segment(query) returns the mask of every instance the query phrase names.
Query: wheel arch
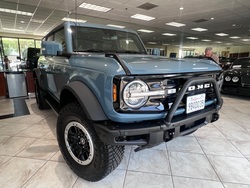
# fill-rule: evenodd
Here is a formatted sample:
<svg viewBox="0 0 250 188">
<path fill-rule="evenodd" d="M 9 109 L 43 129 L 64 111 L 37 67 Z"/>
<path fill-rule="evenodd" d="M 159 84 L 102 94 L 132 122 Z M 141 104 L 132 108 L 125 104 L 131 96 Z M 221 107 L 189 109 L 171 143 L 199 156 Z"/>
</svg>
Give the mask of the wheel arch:
<svg viewBox="0 0 250 188">
<path fill-rule="evenodd" d="M 70 103 L 77 101 L 80 105 L 86 114 L 87 118 L 94 121 L 108 120 L 108 118 L 102 108 L 99 102 L 93 92 L 83 83 L 79 81 L 73 81 L 63 87 L 60 96 L 60 106 L 61 108 Z"/>
</svg>

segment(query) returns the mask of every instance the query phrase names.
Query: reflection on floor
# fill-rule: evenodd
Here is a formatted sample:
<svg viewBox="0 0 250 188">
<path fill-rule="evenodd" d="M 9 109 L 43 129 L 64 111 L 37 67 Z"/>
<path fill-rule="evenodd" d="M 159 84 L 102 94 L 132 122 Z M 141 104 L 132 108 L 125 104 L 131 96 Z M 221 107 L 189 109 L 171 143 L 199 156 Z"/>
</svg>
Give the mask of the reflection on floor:
<svg viewBox="0 0 250 188">
<path fill-rule="evenodd" d="M 191 135 L 175 139 L 167 143 L 163 143 L 155 148 L 147 149 L 136 153 L 132 150 L 136 147 L 126 147 L 124 159 L 117 169 L 104 179 L 96 183 L 88 182 L 78 177 L 69 169 L 61 155 L 57 145 L 55 129 L 57 117 L 52 110 L 48 110 L 40 111 L 36 105 L 35 99 L 16 100 L 4 99 L 0 100 L 0 116 L 12 115 L 19 114 L 19 116 L 11 118 L 0 119 L 0 187 L 14 187 L 31 188 L 35 187 L 90 188 L 146 188 L 153 187 L 158 188 L 162 187 L 179 188 L 199 188 L 203 187 L 212 188 L 250 188 L 250 98 L 240 97 L 236 97 L 223 95 L 224 105 L 220 113 L 221 117 L 219 121 L 201 128 Z M 20 113 L 23 110 L 13 107 L 17 104 L 27 105 L 27 109 L 23 108 L 25 113 Z"/>
</svg>

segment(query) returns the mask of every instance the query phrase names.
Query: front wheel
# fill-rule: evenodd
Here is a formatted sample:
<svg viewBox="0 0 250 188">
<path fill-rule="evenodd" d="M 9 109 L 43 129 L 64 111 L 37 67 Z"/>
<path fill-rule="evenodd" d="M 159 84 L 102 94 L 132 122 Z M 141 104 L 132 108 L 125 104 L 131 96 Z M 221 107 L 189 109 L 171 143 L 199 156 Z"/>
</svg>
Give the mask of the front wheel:
<svg viewBox="0 0 250 188">
<path fill-rule="evenodd" d="M 89 181 L 98 181 L 104 178 L 116 168 L 120 163 L 123 157 L 124 151 L 124 146 L 113 146 L 102 142 L 98 136 L 90 120 L 88 120 L 84 114 L 84 112 L 78 103 L 71 103 L 62 108 L 58 118 L 57 129 L 57 137 L 59 146 L 63 156 L 65 160 L 71 169 L 80 177 Z"/>
</svg>

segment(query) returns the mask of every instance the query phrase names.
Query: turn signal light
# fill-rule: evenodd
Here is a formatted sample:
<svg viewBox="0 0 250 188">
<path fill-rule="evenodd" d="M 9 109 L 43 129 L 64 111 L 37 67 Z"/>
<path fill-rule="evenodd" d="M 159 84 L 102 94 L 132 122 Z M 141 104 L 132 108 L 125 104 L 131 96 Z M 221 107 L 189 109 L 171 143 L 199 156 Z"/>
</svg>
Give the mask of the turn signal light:
<svg viewBox="0 0 250 188">
<path fill-rule="evenodd" d="M 117 87 L 114 83 L 113 85 L 113 102 L 116 102 L 117 100 Z"/>
</svg>

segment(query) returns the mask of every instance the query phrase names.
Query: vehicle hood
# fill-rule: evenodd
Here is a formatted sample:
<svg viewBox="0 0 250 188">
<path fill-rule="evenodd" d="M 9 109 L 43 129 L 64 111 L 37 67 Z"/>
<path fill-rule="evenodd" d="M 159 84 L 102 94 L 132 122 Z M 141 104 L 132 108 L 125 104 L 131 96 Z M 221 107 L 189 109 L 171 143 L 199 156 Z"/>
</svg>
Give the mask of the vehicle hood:
<svg viewBox="0 0 250 188">
<path fill-rule="evenodd" d="M 173 59 L 160 56 L 146 55 L 120 55 L 120 57 L 128 68 L 130 70 L 131 74 L 165 74 L 172 73 L 170 74 L 177 73 L 198 72 L 203 72 L 218 71 L 222 70 L 220 66 L 214 62 L 210 60 L 199 59 L 195 58 L 181 59 Z"/>
<path fill-rule="evenodd" d="M 225 74 L 230 75 L 238 75 L 249 74 L 250 76 L 250 69 L 248 68 L 238 68 L 236 69 L 230 69 L 226 71 L 225 70 Z"/>
</svg>

